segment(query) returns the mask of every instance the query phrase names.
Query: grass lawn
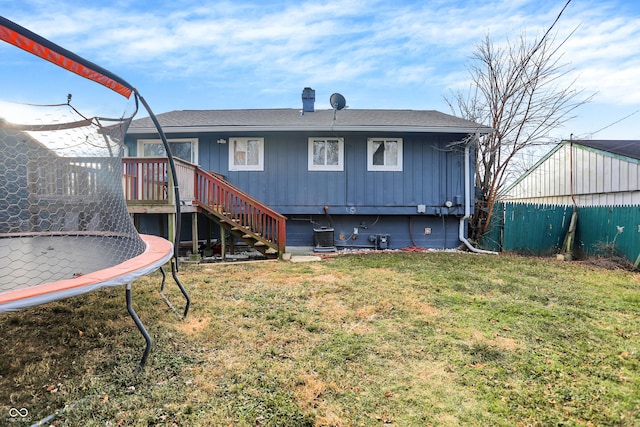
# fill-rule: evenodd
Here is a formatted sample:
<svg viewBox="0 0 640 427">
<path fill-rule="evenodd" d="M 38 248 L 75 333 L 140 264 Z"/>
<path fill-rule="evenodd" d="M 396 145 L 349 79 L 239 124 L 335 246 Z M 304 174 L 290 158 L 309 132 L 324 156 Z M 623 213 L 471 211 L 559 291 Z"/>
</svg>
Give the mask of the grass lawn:
<svg viewBox="0 0 640 427">
<path fill-rule="evenodd" d="M 380 253 L 360 255 L 344 255 L 314 263 L 267 262 L 226 264 L 181 265 L 180 278 L 192 296 L 192 310 L 185 321 L 169 310 L 157 293 L 159 273 L 134 283 L 134 306 L 155 340 L 146 370 L 134 374 L 145 343 L 125 309 L 124 288 L 109 289 L 16 312 L 0 314 L 0 425 L 27 425 L 46 418 L 54 426 L 134 425 L 199 426 L 455 426 L 640 425 L 640 273 L 548 259 L 453 253 Z M 173 282 L 167 281 L 172 300 L 179 306 L 180 299 Z M 14 411 L 23 408 L 29 413 L 23 417 Z"/>
</svg>

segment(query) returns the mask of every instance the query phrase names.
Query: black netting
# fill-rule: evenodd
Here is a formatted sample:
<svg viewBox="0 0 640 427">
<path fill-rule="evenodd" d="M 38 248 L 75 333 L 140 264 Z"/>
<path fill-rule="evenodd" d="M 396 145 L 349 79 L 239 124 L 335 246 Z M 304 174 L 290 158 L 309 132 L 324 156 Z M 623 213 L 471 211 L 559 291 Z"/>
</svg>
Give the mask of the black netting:
<svg viewBox="0 0 640 427">
<path fill-rule="evenodd" d="M 125 133 L 130 120 L 104 122 L 97 119 L 86 120 L 68 106 L 46 107 L 33 107 L 19 106 L 20 114 L 15 117 L 17 109 L 8 109 L 0 110 L 0 232 L 0 292 L 71 278 L 116 265 L 142 253 L 146 247 L 135 229 L 128 213 L 123 191 L 121 154 Z"/>
</svg>

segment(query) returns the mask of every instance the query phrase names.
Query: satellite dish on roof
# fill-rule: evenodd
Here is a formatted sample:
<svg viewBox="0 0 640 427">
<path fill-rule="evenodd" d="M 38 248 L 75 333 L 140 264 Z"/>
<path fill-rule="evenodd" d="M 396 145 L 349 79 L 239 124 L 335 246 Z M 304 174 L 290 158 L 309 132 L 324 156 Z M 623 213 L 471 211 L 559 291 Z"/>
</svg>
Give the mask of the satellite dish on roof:
<svg viewBox="0 0 640 427">
<path fill-rule="evenodd" d="M 333 109 L 336 110 L 342 110 L 346 105 L 346 100 L 344 96 L 339 93 L 333 93 L 330 97 L 330 103 Z"/>
</svg>

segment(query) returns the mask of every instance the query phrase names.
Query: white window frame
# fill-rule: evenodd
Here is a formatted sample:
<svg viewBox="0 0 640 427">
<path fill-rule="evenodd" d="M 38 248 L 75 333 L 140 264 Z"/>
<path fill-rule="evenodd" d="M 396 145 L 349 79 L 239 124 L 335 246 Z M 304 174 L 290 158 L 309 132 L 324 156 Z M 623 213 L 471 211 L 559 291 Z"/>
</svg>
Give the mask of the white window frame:
<svg viewBox="0 0 640 427">
<path fill-rule="evenodd" d="M 338 137 L 310 137 L 308 140 L 308 171 L 344 171 L 344 138 Z M 325 164 L 321 165 L 314 164 L 314 143 L 320 141 L 338 141 L 338 164 L 334 165 L 329 165 Z"/>
<path fill-rule="evenodd" d="M 264 137 L 229 137 L 229 171 L 264 171 Z M 258 164 L 244 165 L 239 165 L 235 164 L 235 148 L 236 142 L 242 142 L 242 141 L 246 142 L 251 141 L 258 141 Z"/>
<path fill-rule="evenodd" d="M 176 138 L 166 140 L 170 143 L 183 143 L 187 142 L 191 143 L 192 147 L 192 159 L 182 159 L 194 164 L 198 164 L 198 138 Z M 158 139 L 137 139 L 137 149 L 138 157 L 144 157 L 144 146 L 147 144 L 154 144 L 163 145 L 162 140 Z"/>
<path fill-rule="evenodd" d="M 403 139 L 401 138 L 377 137 L 367 138 L 367 171 L 403 171 Z M 373 165 L 373 159 L 375 152 L 374 143 L 379 141 L 388 142 L 397 142 L 397 164 L 393 165 L 386 165 L 387 160 L 385 156 L 385 165 Z"/>
</svg>

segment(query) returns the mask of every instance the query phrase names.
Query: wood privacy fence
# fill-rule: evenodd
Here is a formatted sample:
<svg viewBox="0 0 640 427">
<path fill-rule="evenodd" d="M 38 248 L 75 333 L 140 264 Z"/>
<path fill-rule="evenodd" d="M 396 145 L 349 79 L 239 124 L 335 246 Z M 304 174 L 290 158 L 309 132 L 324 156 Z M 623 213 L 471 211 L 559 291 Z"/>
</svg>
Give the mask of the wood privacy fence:
<svg viewBox="0 0 640 427">
<path fill-rule="evenodd" d="M 486 249 L 517 253 L 525 255 L 547 256 L 560 252 L 569 224 L 574 206 L 510 203 L 498 202 L 494 208 L 494 214 L 490 227 L 481 244 Z M 576 236 L 576 248 L 578 256 L 594 255 L 607 256 L 615 255 L 624 257 L 634 264 L 640 263 L 640 206 L 600 206 L 578 207 L 578 218 Z"/>
</svg>

